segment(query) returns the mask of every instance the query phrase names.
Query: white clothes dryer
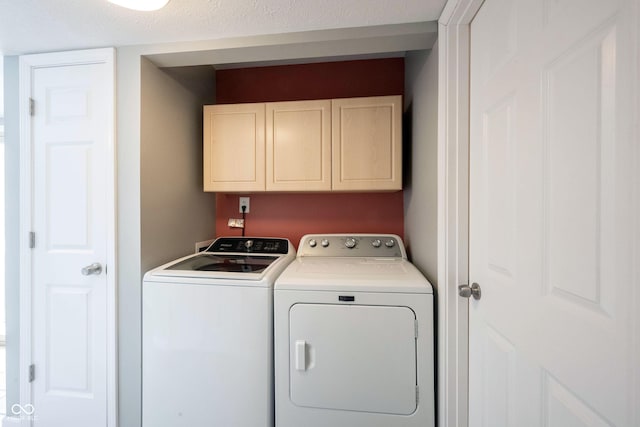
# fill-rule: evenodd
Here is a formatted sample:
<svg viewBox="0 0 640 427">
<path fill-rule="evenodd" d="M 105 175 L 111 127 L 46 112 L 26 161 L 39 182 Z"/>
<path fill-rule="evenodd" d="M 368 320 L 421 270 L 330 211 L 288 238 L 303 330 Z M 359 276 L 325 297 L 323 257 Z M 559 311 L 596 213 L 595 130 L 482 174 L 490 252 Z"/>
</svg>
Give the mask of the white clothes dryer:
<svg viewBox="0 0 640 427">
<path fill-rule="evenodd" d="M 402 240 L 397 235 L 332 234 L 328 235 L 306 235 L 301 239 L 296 258 L 282 273 L 276 281 L 274 289 L 274 308 L 276 407 L 276 427 L 434 427 L 434 367 L 433 294 L 432 286 L 408 260 Z"/>
<path fill-rule="evenodd" d="M 148 272 L 143 280 L 143 358 L 142 427 L 192 427 L 197 426 L 274 427 L 273 364 L 273 285 L 277 276 L 295 257 L 295 252 L 288 240 L 270 238 L 226 237 L 217 239 L 206 251 L 171 262 Z"/>
</svg>

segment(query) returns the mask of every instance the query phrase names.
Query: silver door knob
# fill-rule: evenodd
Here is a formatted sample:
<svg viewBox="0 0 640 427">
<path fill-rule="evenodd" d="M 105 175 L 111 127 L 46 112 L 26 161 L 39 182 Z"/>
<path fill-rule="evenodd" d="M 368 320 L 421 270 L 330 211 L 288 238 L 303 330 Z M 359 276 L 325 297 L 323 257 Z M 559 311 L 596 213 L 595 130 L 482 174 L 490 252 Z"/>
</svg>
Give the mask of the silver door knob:
<svg viewBox="0 0 640 427">
<path fill-rule="evenodd" d="M 93 275 L 97 275 L 101 274 L 102 270 L 102 266 L 101 264 L 96 262 L 81 269 L 81 273 L 86 276 Z"/>
<path fill-rule="evenodd" d="M 481 297 L 481 289 L 479 284 L 475 283 L 474 282 L 471 286 L 467 285 L 460 285 L 459 288 L 459 294 L 460 296 L 466 298 L 470 298 L 472 295 L 474 299 L 479 300 Z"/>
</svg>

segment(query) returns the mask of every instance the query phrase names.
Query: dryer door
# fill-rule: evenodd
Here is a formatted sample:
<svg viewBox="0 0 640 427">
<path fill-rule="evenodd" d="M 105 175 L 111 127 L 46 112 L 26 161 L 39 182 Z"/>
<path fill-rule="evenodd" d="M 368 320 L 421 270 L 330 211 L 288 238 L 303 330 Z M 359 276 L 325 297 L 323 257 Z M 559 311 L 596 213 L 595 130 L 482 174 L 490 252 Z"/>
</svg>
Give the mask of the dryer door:
<svg viewBox="0 0 640 427">
<path fill-rule="evenodd" d="M 417 402 L 415 314 L 409 307 L 317 304 L 295 304 L 289 312 L 290 340 L 290 394 L 292 402 L 299 406 L 319 408 L 405 415 L 411 414 L 416 410 Z"/>
</svg>

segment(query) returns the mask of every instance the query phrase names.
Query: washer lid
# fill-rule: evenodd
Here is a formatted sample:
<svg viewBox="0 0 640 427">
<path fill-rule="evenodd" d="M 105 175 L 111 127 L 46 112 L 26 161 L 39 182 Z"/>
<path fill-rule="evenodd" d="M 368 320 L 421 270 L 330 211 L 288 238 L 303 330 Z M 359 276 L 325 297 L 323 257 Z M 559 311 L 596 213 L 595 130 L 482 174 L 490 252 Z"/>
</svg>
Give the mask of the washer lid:
<svg viewBox="0 0 640 427">
<path fill-rule="evenodd" d="M 300 257 L 294 260 L 283 272 L 276 281 L 275 290 L 304 290 L 371 292 L 413 293 L 433 293 L 432 287 L 426 278 L 406 259 L 398 258 L 354 258 Z"/>
<path fill-rule="evenodd" d="M 150 271 L 145 274 L 144 280 L 158 282 L 171 281 L 177 283 L 207 284 L 213 280 L 217 284 L 222 285 L 234 283 L 239 284 L 243 282 L 248 285 L 253 286 L 261 284 L 271 286 L 278 275 L 294 257 L 294 253 L 290 250 L 286 255 L 267 255 L 234 253 L 218 254 L 204 252 L 193 254 L 165 264 Z"/>
<path fill-rule="evenodd" d="M 261 273 L 272 263 L 279 258 L 276 256 L 259 256 L 235 254 L 236 255 L 205 253 L 200 253 L 198 255 L 170 265 L 165 269 L 173 271 L 177 270 L 196 271 L 222 272 L 245 273 Z"/>
</svg>

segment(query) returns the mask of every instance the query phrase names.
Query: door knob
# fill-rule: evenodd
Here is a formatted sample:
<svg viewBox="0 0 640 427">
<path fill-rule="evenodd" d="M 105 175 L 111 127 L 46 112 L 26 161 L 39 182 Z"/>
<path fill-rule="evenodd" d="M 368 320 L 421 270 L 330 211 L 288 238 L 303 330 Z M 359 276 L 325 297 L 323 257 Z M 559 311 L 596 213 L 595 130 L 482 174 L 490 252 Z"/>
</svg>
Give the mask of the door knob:
<svg viewBox="0 0 640 427">
<path fill-rule="evenodd" d="M 459 288 L 459 294 L 460 296 L 466 298 L 470 298 L 472 295 L 474 299 L 479 300 L 481 297 L 481 288 L 479 284 L 474 282 L 471 286 L 467 285 L 460 285 Z"/>
<path fill-rule="evenodd" d="M 93 275 L 97 275 L 101 274 L 102 270 L 102 266 L 101 264 L 96 262 L 81 269 L 81 273 L 86 276 Z"/>
</svg>

